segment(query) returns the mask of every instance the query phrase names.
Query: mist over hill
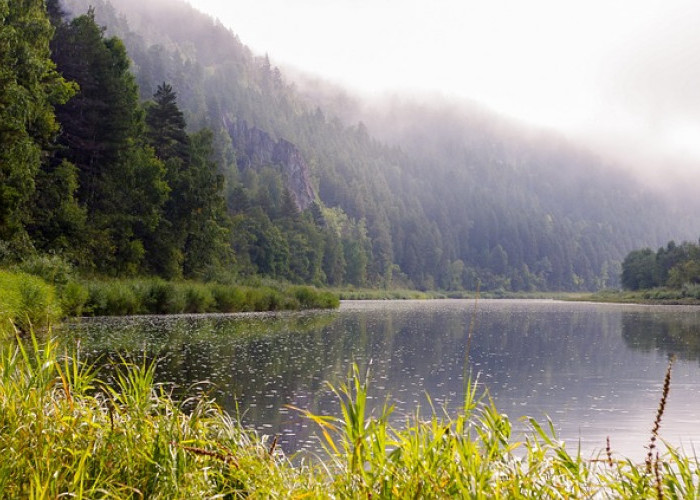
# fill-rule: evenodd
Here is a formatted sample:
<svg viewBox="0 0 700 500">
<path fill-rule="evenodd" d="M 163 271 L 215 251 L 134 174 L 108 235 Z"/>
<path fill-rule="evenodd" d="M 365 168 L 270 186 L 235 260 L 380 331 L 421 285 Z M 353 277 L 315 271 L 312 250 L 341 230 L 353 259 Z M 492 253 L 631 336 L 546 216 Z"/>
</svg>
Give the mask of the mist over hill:
<svg viewBox="0 0 700 500">
<path fill-rule="evenodd" d="M 383 286 L 402 285 L 440 289 L 591 290 L 618 284 L 620 263 L 629 250 L 645 246 L 659 247 L 669 240 L 695 240 L 700 232 L 699 217 L 637 181 L 623 169 L 554 134 L 518 125 L 476 106 L 442 99 L 386 98 L 379 106 L 309 78 L 290 79 L 265 56 L 255 55 L 229 29 L 181 1 L 136 0 L 66 0 L 66 9 L 76 16 L 94 6 L 96 20 L 125 43 L 143 100 L 149 100 L 161 82 L 172 85 L 191 130 L 209 127 L 214 133 L 215 159 L 226 181 L 225 194 L 233 224 L 231 242 L 239 271 L 321 283 Z M 307 212 L 307 226 L 290 229 L 284 199 L 294 199 L 301 216 Z M 300 195 L 315 202 L 299 204 Z M 279 147 L 287 148 L 282 156 L 274 154 Z M 287 255 L 287 264 L 280 264 L 280 255 Z"/>
</svg>

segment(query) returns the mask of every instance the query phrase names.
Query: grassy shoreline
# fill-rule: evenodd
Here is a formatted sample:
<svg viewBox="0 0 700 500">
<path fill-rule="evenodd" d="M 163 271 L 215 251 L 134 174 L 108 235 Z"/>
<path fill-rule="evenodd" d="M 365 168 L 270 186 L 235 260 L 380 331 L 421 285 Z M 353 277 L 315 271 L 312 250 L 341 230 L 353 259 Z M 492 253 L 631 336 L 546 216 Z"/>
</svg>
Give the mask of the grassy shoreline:
<svg viewBox="0 0 700 500">
<path fill-rule="evenodd" d="M 541 299 L 564 300 L 581 296 L 580 292 L 513 292 L 501 290 L 491 291 L 424 291 L 408 289 L 360 288 L 330 288 L 329 290 L 338 295 L 341 300 L 423 300 L 446 299 L 473 299 L 477 298 L 484 299 Z"/>
<path fill-rule="evenodd" d="M 680 289 L 659 288 L 655 289 L 632 291 L 610 290 L 604 290 L 594 293 L 577 296 L 573 296 L 565 300 L 627 304 L 656 305 L 700 305 L 700 294 L 693 287 L 692 291 L 688 288 Z"/>
<path fill-rule="evenodd" d="M 555 435 L 553 425 L 525 417 L 530 429 L 517 441 L 511 433 L 511 421 L 475 383 L 467 384 L 463 406 L 456 415 L 435 412 L 431 418 L 407 417 L 399 427 L 390 423 L 391 405 L 374 414 L 367 409 L 369 375 L 361 376 L 355 366 L 345 382 L 335 389 L 341 417 L 318 415 L 298 409 L 315 426 L 326 454 L 319 461 L 286 456 L 276 447 L 276 438 L 255 434 L 209 399 L 174 401 L 167 389 L 154 383 L 157 366 L 122 361 L 111 367 L 111 381 L 101 380 L 98 367 L 84 365 L 79 352 L 59 352 L 56 342 L 16 331 L 15 321 L 33 310 L 37 318 L 44 317 L 50 334 L 49 306 L 42 299 L 58 303 L 61 294 L 52 295 L 53 287 L 24 275 L 1 272 L 0 284 L 18 286 L 19 294 L 0 293 L 0 454 L 0 489 L 7 498 L 298 498 L 667 498 L 700 498 L 700 462 L 698 457 L 672 448 L 660 449 L 660 427 L 669 390 L 671 369 L 670 364 L 649 442 L 647 459 L 639 462 L 617 455 L 610 446 L 591 458 L 570 451 Z"/>
<path fill-rule="evenodd" d="M 454 416 L 435 413 L 430 419 L 408 418 L 400 428 L 389 424 L 390 406 L 373 415 L 367 409 L 368 375 L 361 376 L 355 366 L 346 382 L 335 389 L 342 418 L 302 413 L 317 426 L 326 454 L 322 461 L 293 461 L 277 449 L 275 439 L 251 432 L 209 400 L 188 401 L 187 410 L 153 382 L 156 366 L 123 363 L 116 367 L 115 383 L 104 383 L 93 368 L 81 364 L 78 353 L 59 353 L 53 341 L 39 342 L 33 337 L 4 342 L 0 350 L 0 468 L 0 490 L 9 498 L 349 498 L 695 498 L 700 495 L 698 458 L 672 449 L 660 450 L 657 443 L 670 379 L 670 365 L 650 442 L 650 452 L 646 461 L 636 462 L 616 455 L 612 449 L 602 450 L 598 457 L 585 458 L 558 440 L 549 426 L 528 418 L 530 429 L 521 441 L 513 439 L 509 417 L 497 411 L 489 397 L 477 394 L 477 384 L 468 384 L 461 411 Z"/>
<path fill-rule="evenodd" d="M 316 309 L 333 309 L 339 306 L 338 295 L 326 290 L 319 290 L 314 287 L 273 283 L 259 286 L 233 285 L 187 281 L 175 282 L 152 278 L 99 280 L 53 279 L 45 280 L 38 276 L 20 271 L 0 270 L 0 322 L 10 322 L 25 332 L 31 327 L 44 328 L 62 318 L 85 316 L 118 316 L 144 314 L 220 313 Z"/>
</svg>

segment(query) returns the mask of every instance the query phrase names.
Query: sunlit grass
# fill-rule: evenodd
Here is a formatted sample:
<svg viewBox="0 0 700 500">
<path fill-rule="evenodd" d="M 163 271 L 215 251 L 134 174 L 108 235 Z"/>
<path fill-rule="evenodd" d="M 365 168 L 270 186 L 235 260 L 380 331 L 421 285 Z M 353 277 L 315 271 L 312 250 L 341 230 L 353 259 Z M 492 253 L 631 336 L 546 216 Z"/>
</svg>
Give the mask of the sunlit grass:
<svg viewBox="0 0 700 500">
<path fill-rule="evenodd" d="M 15 272 L 0 270 L 0 330 L 6 328 L 11 324 L 22 330 L 27 330 L 32 327 L 43 328 L 55 321 L 61 316 L 61 306 L 56 294 L 54 287 L 35 276 L 21 272 Z"/>
<path fill-rule="evenodd" d="M 657 457 L 657 446 L 650 461 L 638 463 L 602 449 L 599 459 L 590 460 L 571 450 L 557 438 L 552 424 L 526 419 L 529 429 L 522 438 L 514 439 L 510 417 L 498 411 L 481 386 L 473 381 L 467 385 L 461 410 L 455 414 L 434 409 L 431 418 L 421 418 L 418 411 L 397 424 L 390 420 L 392 406 L 388 403 L 375 412 L 368 407 L 369 376 L 354 366 L 346 381 L 332 388 L 338 398 L 339 417 L 303 413 L 318 426 L 318 435 L 325 452 L 314 462 L 287 459 L 273 441 L 246 429 L 209 399 L 174 401 L 164 387 L 154 384 L 155 364 L 119 362 L 109 383 L 100 379 L 98 370 L 81 362 L 79 353 L 58 353 L 55 342 L 39 342 L 32 335 L 29 339 L 5 342 L 0 352 L 0 486 L 5 498 L 529 498 L 696 498 L 700 496 L 698 457 L 670 448 Z M 666 387 L 651 436 L 661 436 Z"/>
<path fill-rule="evenodd" d="M 59 354 L 53 342 L 40 344 L 34 339 L 26 349 L 23 342 L 5 344 L 0 353 L 0 488 L 3 498 L 198 498 L 260 496 L 314 492 L 315 483 L 307 480 L 305 468 L 292 466 L 261 439 L 246 430 L 211 401 L 201 400 L 185 412 L 182 405 L 172 400 L 164 390 L 154 384 L 154 365 L 122 363 L 113 382 L 108 385 L 98 378 L 94 369 L 81 363 L 76 355 Z"/>
</svg>

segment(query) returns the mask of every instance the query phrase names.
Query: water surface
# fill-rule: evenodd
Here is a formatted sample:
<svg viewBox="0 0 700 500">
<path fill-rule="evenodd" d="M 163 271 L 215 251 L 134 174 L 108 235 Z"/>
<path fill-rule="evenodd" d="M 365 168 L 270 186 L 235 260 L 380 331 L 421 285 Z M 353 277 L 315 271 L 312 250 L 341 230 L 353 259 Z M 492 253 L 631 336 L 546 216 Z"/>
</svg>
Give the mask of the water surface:
<svg viewBox="0 0 700 500">
<path fill-rule="evenodd" d="M 68 325 L 69 333 L 79 339 L 82 352 L 93 358 L 109 359 L 122 355 L 158 359 L 158 381 L 177 384 L 178 395 L 206 391 L 231 413 L 240 413 L 243 422 L 265 434 L 280 436 L 279 441 L 287 452 L 318 449 L 315 427 L 289 405 L 321 414 L 336 414 L 339 406 L 325 381 L 337 384 L 345 380 L 353 361 L 363 370 L 370 366 L 372 403 L 379 408 L 386 400 L 395 405 L 395 419 L 416 411 L 429 414 L 428 393 L 435 407 L 453 412 L 461 404 L 466 374 L 471 372 L 492 396 L 499 410 L 508 414 L 520 430 L 519 416 L 529 415 L 544 423 L 550 416 L 559 434 L 571 449 L 580 446 L 587 457 L 603 449 L 608 435 L 615 451 L 642 461 L 658 404 L 670 353 L 677 354 L 668 404 L 661 428 L 662 438 L 691 452 L 691 443 L 700 443 L 700 310 L 692 307 L 596 304 L 533 300 L 480 300 L 477 305 L 467 300 L 439 301 L 377 301 L 343 302 L 339 311 L 329 312 L 114 318 L 87 319 Z"/>
</svg>

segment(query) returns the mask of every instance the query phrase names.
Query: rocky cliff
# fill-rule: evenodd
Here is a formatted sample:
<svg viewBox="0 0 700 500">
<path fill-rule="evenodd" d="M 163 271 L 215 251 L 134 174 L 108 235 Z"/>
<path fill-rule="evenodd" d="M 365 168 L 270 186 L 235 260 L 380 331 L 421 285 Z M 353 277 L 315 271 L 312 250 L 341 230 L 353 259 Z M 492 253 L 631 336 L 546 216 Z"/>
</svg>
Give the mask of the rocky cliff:
<svg viewBox="0 0 700 500">
<path fill-rule="evenodd" d="M 246 168 L 254 168 L 266 165 L 275 165 L 280 167 L 285 175 L 286 186 L 300 211 L 307 209 L 315 199 L 316 195 L 310 181 L 309 167 L 303 155 L 294 144 L 283 139 L 276 141 L 266 132 L 255 127 L 249 127 L 245 121 L 239 120 L 234 123 L 226 123 L 233 145 L 236 150 L 239 167 Z"/>
</svg>

